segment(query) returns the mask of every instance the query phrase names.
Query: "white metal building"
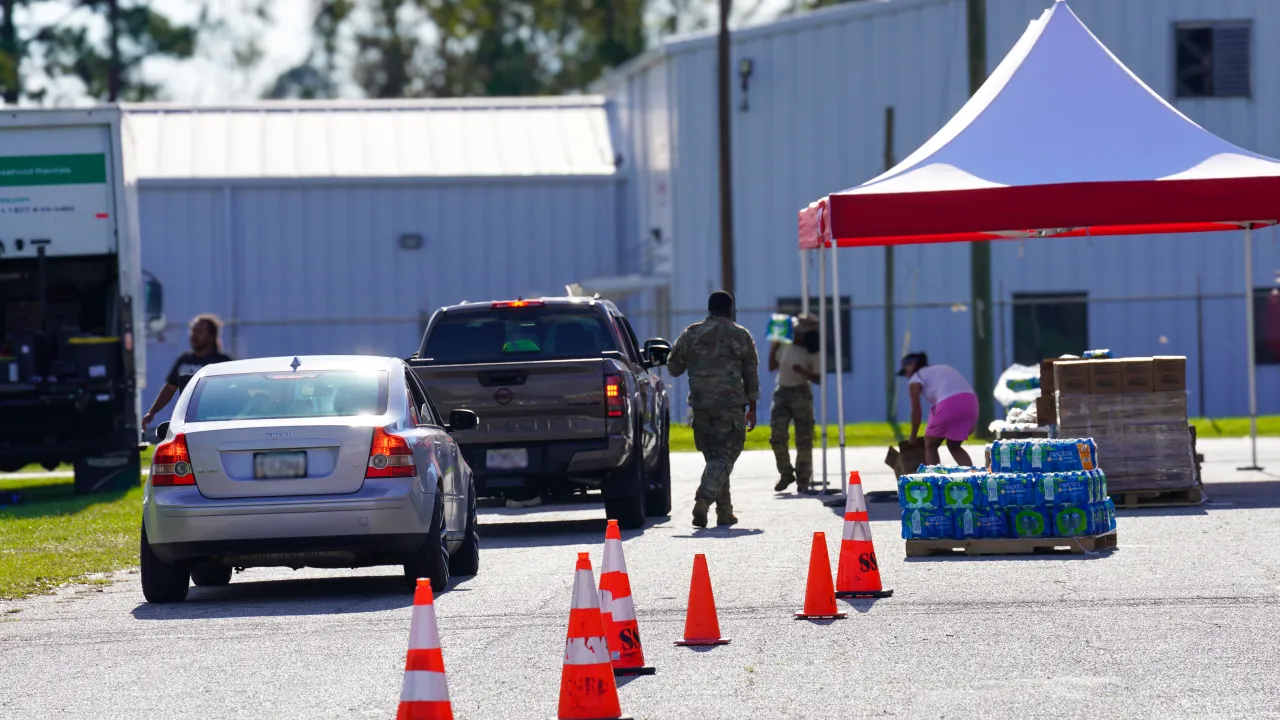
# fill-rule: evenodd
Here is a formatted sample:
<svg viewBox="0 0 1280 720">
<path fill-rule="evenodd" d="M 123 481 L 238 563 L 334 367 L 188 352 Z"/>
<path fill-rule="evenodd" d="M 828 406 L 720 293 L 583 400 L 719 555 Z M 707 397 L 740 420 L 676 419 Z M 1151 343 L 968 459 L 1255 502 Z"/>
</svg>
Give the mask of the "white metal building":
<svg viewBox="0 0 1280 720">
<path fill-rule="evenodd" d="M 354 103 L 268 103 L 242 107 L 193 109 L 159 105 L 128 105 L 136 152 L 144 268 L 164 283 L 170 330 L 150 342 L 146 405 L 151 402 L 174 358 L 187 347 L 185 320 L 200 312 L 216 312 L 228 323 L 224 345 L 238 357 L 348 351 L 406 357 L 418 348 L 424 313 L 454 302 L 562 292 L 566 284 L 625 270 L 623 251 L 629 233 L 613 141 L 603 97 L 556 99 Z"/>
<path fill-rule="evenodd" d="M 866 0 L 734 33 L 733 191 L 739 320 L 762 336 L 768 313 L 799 298 L 796 211 L 814 199 L 873 177 L 886 168 L 887 108 L 893 107 L 891 161 L 901 160 L 939 129 L 968 99 L 965 0 Z M 1186 354 L 1192 413 L 1236 417 L 1247 413 L 1242 239 L 1233 233 L 996 243 L 992 253 L 997 376 L 1008 364 L 1077 347 L 1108 347 L 1117 355 Z M 670 315 L 650 307 L 651 328 L 672 335 L 704 313 L 706 294 L 719 284 L 715 37 L 702 36 L 671 41 L 620 70 L 601 85 L 614 104 L 635 210 L 635 235 L 647 242 L 652 272 L 671 278 Z M 1280 157 L 1280 46 L 1261 39 L 1280 30 L 1280 2 L 1265 0 L 1070 0 L 1073 11 L 1135 74 L 1190 118 L 1240 147 Z M 927 350 L 931 358 L 972 374 L 969 248 L 959 245 L 901 247 L 895 252 L 894 345 Z M 841 285 L 850 307 L 845 327 L 848 363 L 844 386 L 853 420 L 883 418 L 886 410 L 885 251 L 877 248 L 841 251 Z M 1272 228 L 1255 234 L 1254 283 L 1258 310 L 1259 412 L 1280 413 L 1280 241 Z M 1052 0 L 987 0 L 987 69 L 993 68 Z"/>
</svg>

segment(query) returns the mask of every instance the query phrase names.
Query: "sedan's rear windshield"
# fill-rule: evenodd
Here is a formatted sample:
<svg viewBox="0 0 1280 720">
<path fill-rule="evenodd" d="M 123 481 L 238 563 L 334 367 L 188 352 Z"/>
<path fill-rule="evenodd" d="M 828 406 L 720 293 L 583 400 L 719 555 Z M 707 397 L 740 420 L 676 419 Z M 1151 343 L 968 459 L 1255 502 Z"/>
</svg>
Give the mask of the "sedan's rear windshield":
<svg viewBox="0 0 1280 720">
<path fill-rule="evenodd" d="M 598 357 L 605 351 L 617 349 L 601 313 L 589 308 L 527 307 L 523 308 L 497 308 L 479 311 L 468 310 L 440 317 L 431 330 L 419 359 L 439 364 L 465 364 Z"/>
<path fill-rule="evenodd" d="M 208 376 L 201 380 L 195 389 L 185 417 L 187 422 L 338 417 L 385 414 L 388 406 L 388 374 L 384 371 L 305 371 L 301 372 L 259 373 Z"/>
</svg>

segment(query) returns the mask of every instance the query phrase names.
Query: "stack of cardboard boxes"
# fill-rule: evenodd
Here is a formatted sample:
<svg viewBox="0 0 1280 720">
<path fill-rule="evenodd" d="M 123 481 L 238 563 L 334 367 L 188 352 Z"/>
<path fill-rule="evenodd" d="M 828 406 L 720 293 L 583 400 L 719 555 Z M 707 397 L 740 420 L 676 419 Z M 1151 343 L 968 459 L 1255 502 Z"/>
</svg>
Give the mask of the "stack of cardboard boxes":
<svg viewBox="0 0 1280 720">
<path fill-rule="evenodd" d="M 1050 410 L 1061 438 L 1093 438 L 1097 445 L 1100 468 L 1105 472 L 1111 492 L 1146 490 L 1175 490 L 1193 488 L 1197 483 L 1191 434 L 1187 418 L 1186 357 L 1157 357 L 1084 360 L 1046 359 L 1042 365 L 1042 399 L 1039 411 Z M 1042 424 L 1050 421 L 1042 415 Z"/>
</svg>

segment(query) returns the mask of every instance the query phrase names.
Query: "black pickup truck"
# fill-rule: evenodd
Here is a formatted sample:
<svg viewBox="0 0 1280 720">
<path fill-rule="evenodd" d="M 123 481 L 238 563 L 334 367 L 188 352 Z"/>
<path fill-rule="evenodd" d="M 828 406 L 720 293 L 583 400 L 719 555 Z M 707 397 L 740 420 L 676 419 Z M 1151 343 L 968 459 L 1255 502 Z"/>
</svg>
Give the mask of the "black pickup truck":
<svg viewBox="0 0 1280 720">
<path fill-rule="evenodd" d="M 481 419 L 477 428 L 454 435 L 474 476 L 479 497 L 550 496 L 600 489 L 608 516 L 625 528 L 641 528 L 647 516 L 666 516 L 671 508 L 669 445 L 670 410 L 666 387 L 656 368 L 665 365 L 672 346 L 663 339 L 652 339 L 640 345 L 629 322 L 612 302 L 596 298 L 570 297 L 460 304 L 439 309 L 429 321 L 418 351 L 408 361 L 443 414 L 461 408 L 475 411 Z"/>
</svg>

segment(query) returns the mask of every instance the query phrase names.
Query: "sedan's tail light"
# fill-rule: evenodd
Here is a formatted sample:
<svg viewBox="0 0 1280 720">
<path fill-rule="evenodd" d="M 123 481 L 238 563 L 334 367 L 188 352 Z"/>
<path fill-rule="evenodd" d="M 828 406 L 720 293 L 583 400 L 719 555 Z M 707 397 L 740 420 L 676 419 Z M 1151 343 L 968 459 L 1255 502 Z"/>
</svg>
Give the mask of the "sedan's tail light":
<svg viewBox="0 0 1280 720">
<path fill-rule="evenodd" d="M 625 402 L 622 393 L 622 385 L 621 376 L 617 375 L 607 375 L 605 378 L 605 395 L 607 411 L 607 417 L 614 418 L 622 417 L 624 413 Z"/>
<path fill-rule="evenodd" d="M 376 478 L 409 478 L 418 476 L 410 446 L 404 438 L 388 433 L 384 428 L 375 428 L 365 479 Z"/>
<path fill-rule="evenodd" d="M 196 485 L 188 449 L 184 434 L 179 434 L 171 440 L 160 444 L 154 452 L 150 476 L 150 480 L 153 487 Z"/>
</svg>

